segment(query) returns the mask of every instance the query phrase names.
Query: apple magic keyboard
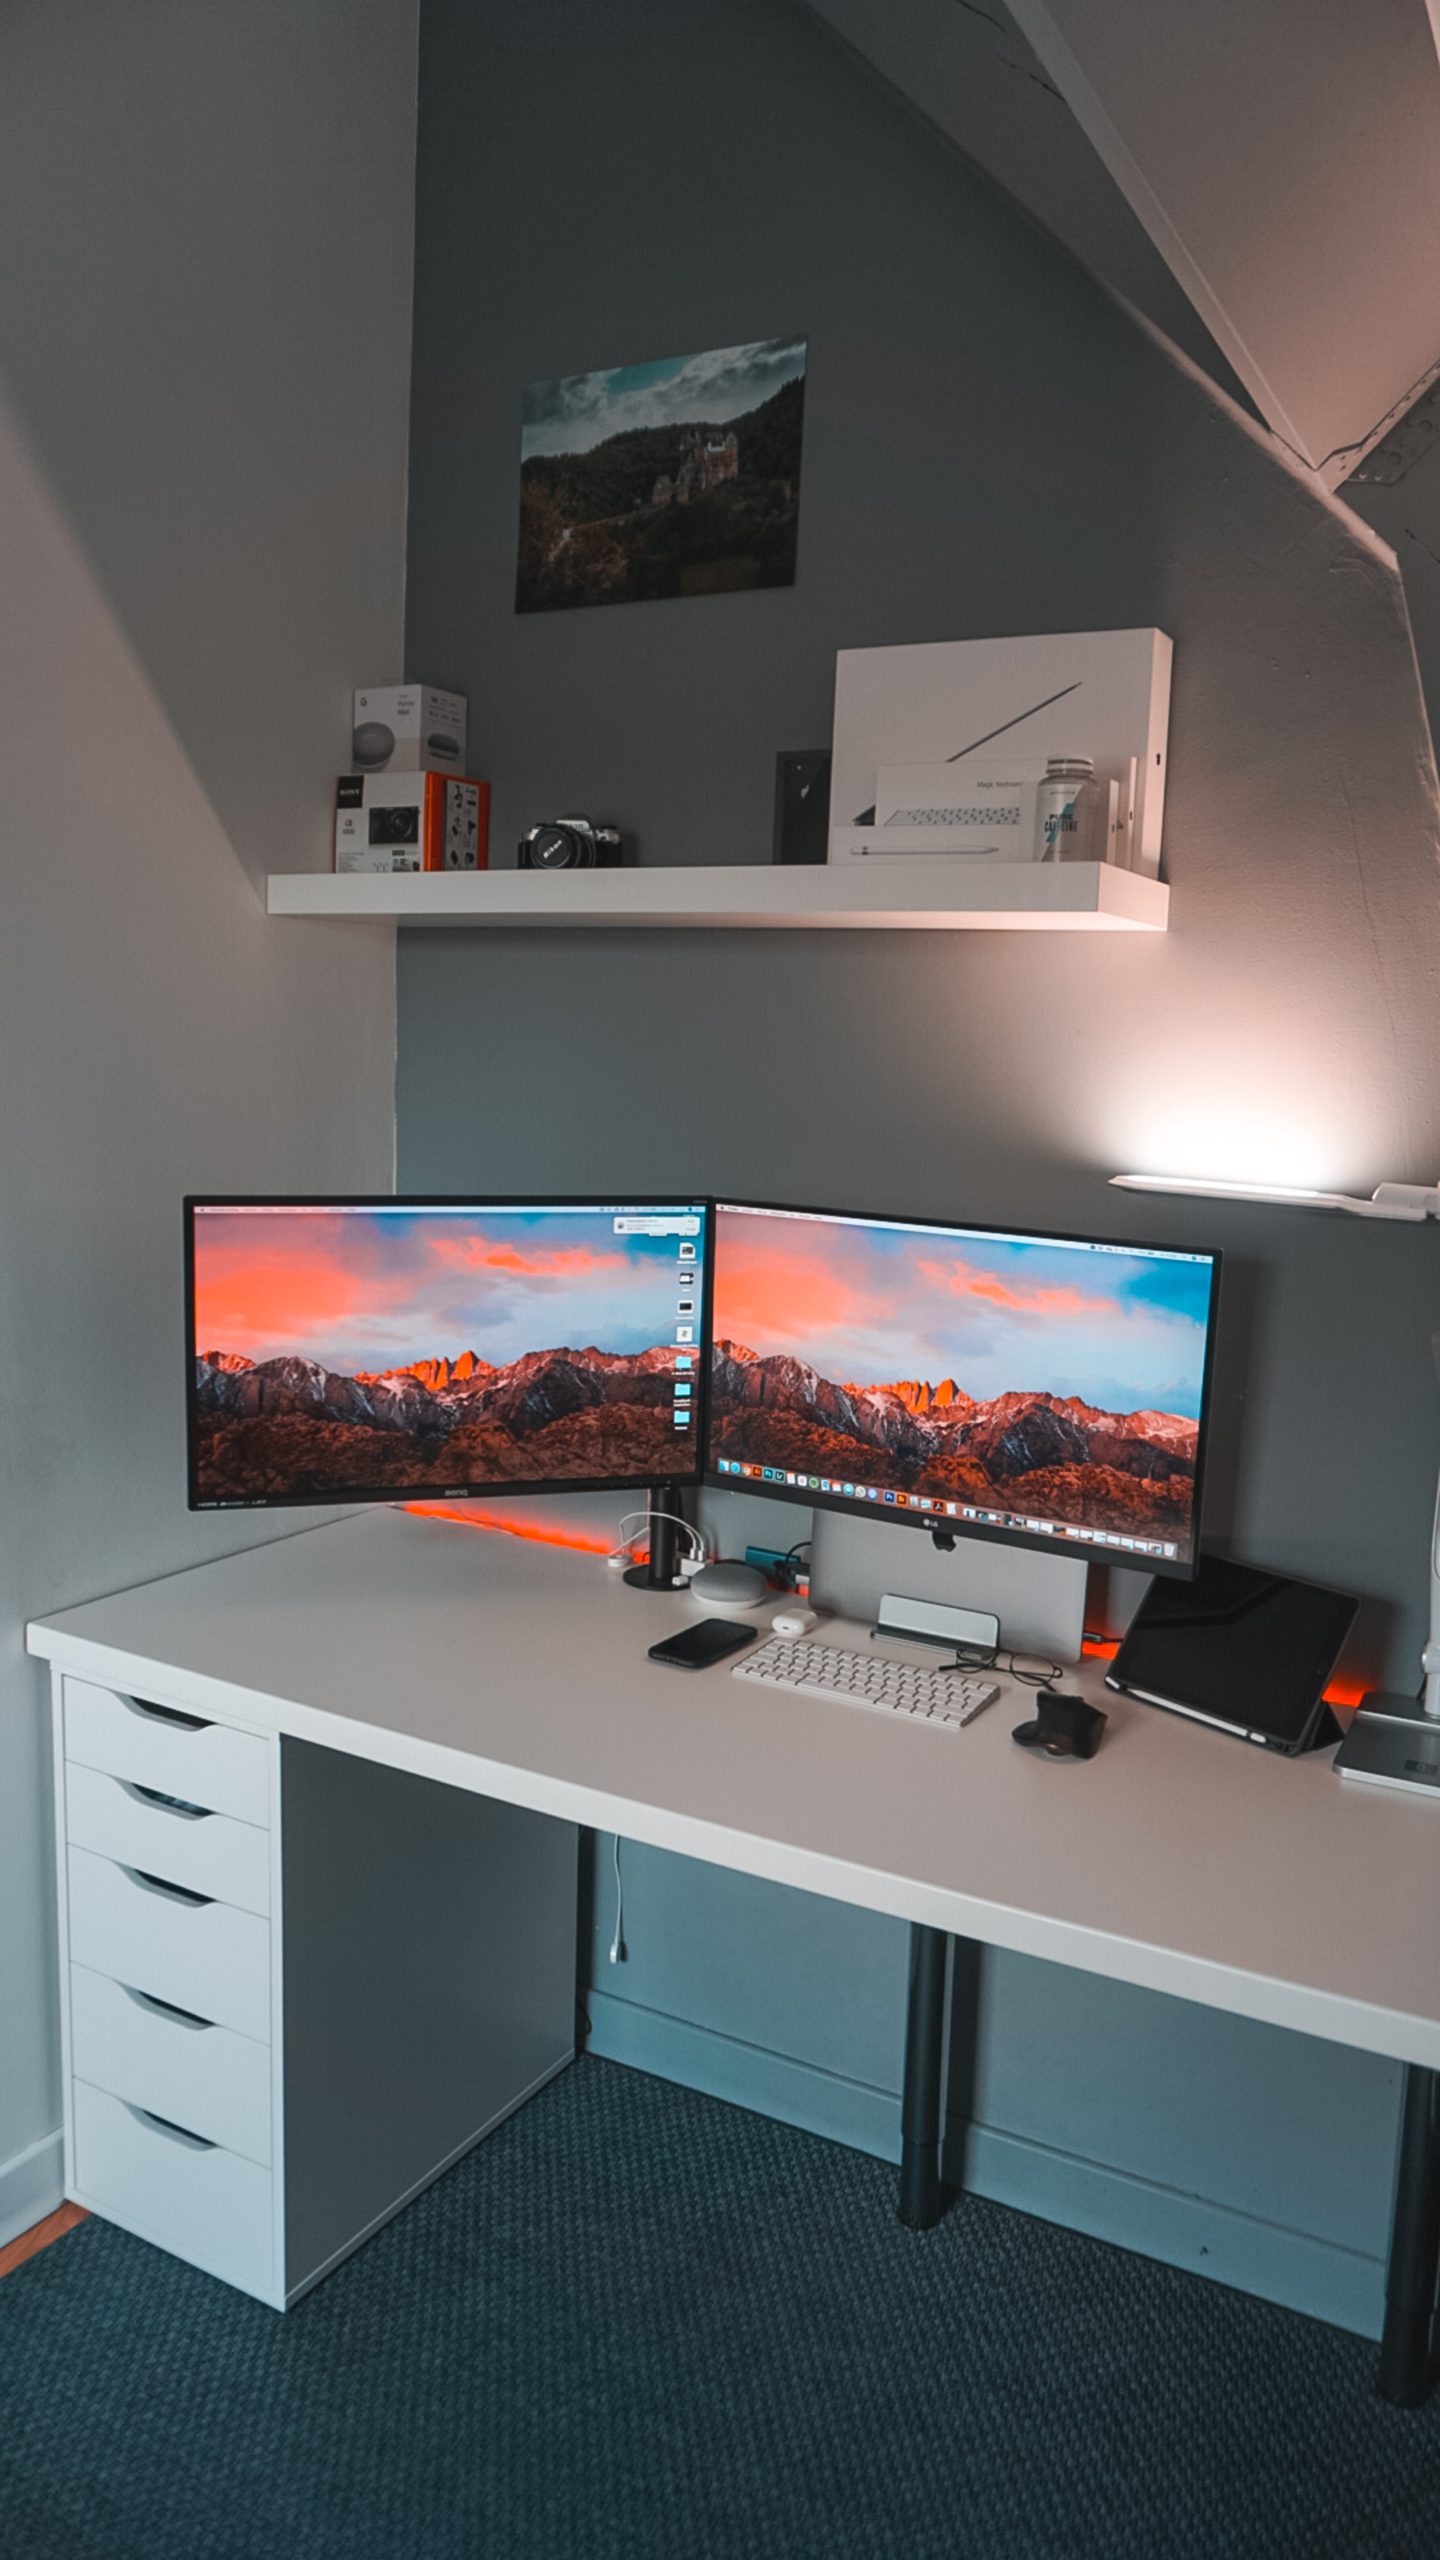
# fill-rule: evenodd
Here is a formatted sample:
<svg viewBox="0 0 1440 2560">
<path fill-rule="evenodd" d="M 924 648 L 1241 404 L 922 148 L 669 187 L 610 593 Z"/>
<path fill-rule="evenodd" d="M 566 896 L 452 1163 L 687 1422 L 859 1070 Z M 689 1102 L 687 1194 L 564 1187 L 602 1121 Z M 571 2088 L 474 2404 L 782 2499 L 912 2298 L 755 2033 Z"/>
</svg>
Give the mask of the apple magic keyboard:
<svg viewBox="0 0 1440 2560">
<path fill-rule="evenodd" d="M 995 1680 L 953 1669 L 909 1662 L 798 1638 L 770 1638 L 733 1665 L 732 1678 L 765 1687 L 887 1712 L 899 1719 L 957 1733 L 1000 1694 Z"/>
</svg>

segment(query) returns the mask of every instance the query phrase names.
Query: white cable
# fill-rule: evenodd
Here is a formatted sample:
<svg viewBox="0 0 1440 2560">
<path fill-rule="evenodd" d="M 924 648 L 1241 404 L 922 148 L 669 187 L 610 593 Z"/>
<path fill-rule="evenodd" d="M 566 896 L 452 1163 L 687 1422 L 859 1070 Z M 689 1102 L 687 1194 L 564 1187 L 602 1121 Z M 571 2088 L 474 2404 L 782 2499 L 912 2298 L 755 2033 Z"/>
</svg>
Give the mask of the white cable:
<svg viewBox="0 0 1440 2560">
<path fill-rule="evenodd" d="M 685 1533 L 697 1568 L 710 1561 L 708 1544 L 701 1533 L 679 1515 L 666 1512 L 649 1512 L 631 1511 L 622 1516 L 617 1532 L 617 1543 L 610 1560 L 622 1559 L 638 1541 L 652 1519 L 666 1519 Z M 631 1523 L 638 1523 L 627 1540 L 625 1532 Z"/>
<path fill-rule="evenodd" d="M 651 1520 L 655 1518 L 668 1520 L 683 1530 L 692 1543 L 692 1547 L 704 1558 L 708 1556 L 706 1542 L 700 1532 L 680 1515 L 663 1511 L 653 1512 L 647 1511 L 632 1511 L 622 1516 L 617 1534 L 617 1543 L 622 1545 L 634 1543 Z M 632 1532 L 631 1538 L 627 1541 L 623 1533 L 632 1521 L 641 1525 Z"/>
<path fill-rule="evenodd" d="M 613 1966 L 626 1959 L 626 1951 L 623 1936 L 623 1884 L 621 1872 L 621 1839 L 616 1833 L 613 1837 L 613 1852 L 616 1898 L 614 1930 L 609 1951 L 609 1961 Z"/>
</svg>

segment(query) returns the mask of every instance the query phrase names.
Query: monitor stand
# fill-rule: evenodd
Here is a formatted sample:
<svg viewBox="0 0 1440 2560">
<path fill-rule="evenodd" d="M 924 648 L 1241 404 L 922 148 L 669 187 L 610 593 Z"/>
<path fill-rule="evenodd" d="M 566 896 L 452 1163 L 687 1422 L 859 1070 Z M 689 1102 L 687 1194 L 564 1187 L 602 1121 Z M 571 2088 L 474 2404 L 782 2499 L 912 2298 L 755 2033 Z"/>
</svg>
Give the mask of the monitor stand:
<svg viewBox="0 0 1440 2560">
<path fill-rule="evenodd" d="M 818 1509 L 813 1516 L 810 1590 L 818 1605 L 850 1618 L 873 1619 L 885 1592 L 983 1610 L 999 1618 L 1001 1645 L 1068 1665 L 1078 1662 L 1082 1647 L 1088 1564 L 1083 1556 L 1043 1553 L 956 1535 L 953 1552 L 941 1551 L 930 1536 L 915 1529 Z"/>
<path fill-rule="evenodd" d="M 674 1484 L 663 1484 L 650 1489 L 647 1508 L 648 1557 L 644 1563 L 632 1565 L 624 1571 L 623 1580 L 630 1587 L 646 1591 L 671 1593 L 686 1586 L 678 1570 L 678 1540 L 675 1522 L 679 1507 L 679 1490 Z"/>
</svg>

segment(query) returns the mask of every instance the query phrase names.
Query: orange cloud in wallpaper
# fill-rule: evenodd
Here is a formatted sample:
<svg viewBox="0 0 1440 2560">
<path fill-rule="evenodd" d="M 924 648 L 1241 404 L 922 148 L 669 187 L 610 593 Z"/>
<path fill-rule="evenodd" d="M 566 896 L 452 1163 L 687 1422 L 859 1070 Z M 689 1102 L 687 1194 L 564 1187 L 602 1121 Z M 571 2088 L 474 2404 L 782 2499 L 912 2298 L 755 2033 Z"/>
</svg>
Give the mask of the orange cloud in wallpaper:
<svg viewBox="0 0 1440 2560">
<path fill-rule="evenodd" d="M 496 1245 L 483 1236 L 462 1237 L 436 1233 L 428 1238 L 429 1252 L 440 1265 L 459 1270 L 495 1270 L 523 1277 L 579 1279 L 602 1274 L 619 1275 L 627 1266 L 618 1254 L 601 1254 L 586 1246 L 524 1253 L 509 1245 Z"/>
<path fill-rule="evenodd" d="M 984 1301 L 1012 1312 L 1049 1316 L 1071 1315 L 1096 1317 L 1117 1316 L 1122 1312 L 1118 1301 L 1066 1285 L 1037 1286 L 1011 1283 L 959 1259 L 946 1265 L 920 1257 L 915 1266 L 920 1275 L 954 1295 Z"/>
<path fill-rule="evenodd" d="M 251 1221 L 251 1233 L 217 1233 L 218 1220 L 204 1236 L 195 1261 L 195 1333 L 198 1347 L 217 1347 L 258 1361 L 338 1332 L 382 1305 L 398 1302 L 407 1284 L 402 1276 L 384 1277 L 351 1252 L 342 1252 L 321 1232 L 286 1233 L 268 1221 Z"/>
<path fill-rule="evenodd" d="M 893 1310 L 874 1306 L 834 1262 L 815 1249 L 797 1228 L 793 1238 L 738 1239 L 716 1269 L 713 1305 L 716 1335 L 743 1343 L 788 1336 L 799 1326 L 819 1339 L 831 1331 Z"/>
</svg>

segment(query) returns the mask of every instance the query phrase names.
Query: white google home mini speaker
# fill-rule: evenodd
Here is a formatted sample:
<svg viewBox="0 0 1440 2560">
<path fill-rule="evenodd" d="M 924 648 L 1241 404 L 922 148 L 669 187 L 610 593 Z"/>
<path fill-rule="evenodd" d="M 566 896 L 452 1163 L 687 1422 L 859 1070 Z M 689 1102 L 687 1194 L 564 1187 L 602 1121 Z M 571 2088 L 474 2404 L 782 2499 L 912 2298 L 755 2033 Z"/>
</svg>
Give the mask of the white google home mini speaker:
<svg viewBox="0 0 1440 2560">
<path fill-rule="evenodd" d="M 725 1611 L 754 1609 L 773 1594 L 764 1574 L 757 1569 L 740 1562 L 720 1560 L 703 1565 L 690 1579 L 689 1588 L 691 1595 L 707 1607 Z"/>
<path fill-rule="evenodd" d="M 401 686 L 357 691 L 353 697 L 352 770 L 365 775 L 384 771 L 465 773 L 468 703 L 460 694 L 424 686 Z"/>
</svg>

